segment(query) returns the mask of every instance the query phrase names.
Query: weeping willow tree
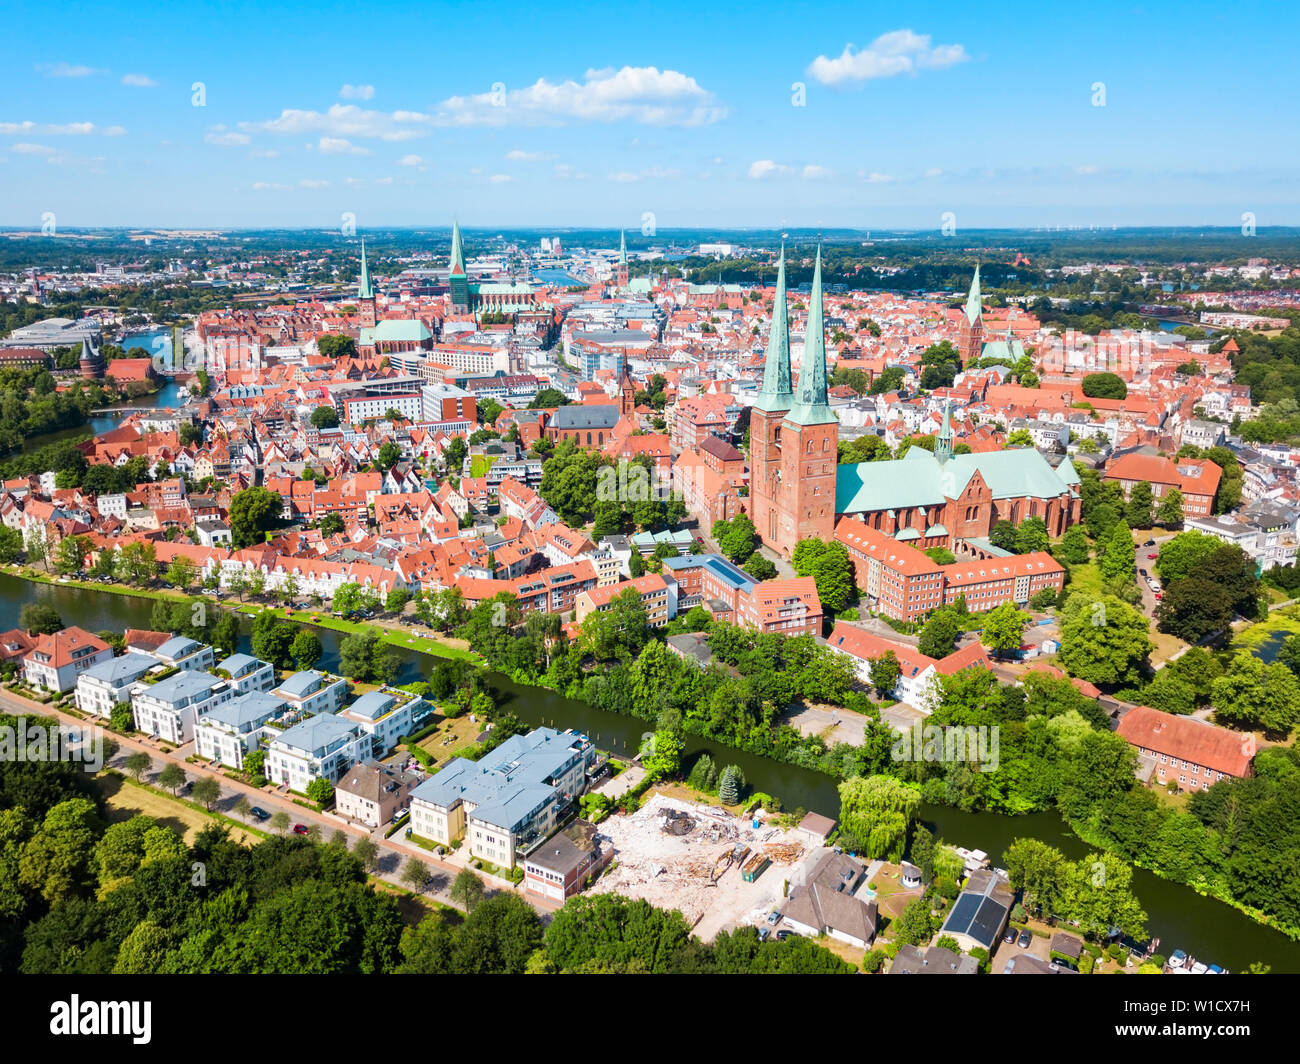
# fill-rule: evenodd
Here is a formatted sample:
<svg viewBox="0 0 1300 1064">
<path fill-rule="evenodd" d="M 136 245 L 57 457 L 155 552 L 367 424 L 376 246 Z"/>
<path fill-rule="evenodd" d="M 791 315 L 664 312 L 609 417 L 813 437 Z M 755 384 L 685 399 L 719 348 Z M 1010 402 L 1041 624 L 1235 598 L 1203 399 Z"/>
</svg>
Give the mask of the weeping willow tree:
<svg viewBox="0 0 1300 1064">
<path fill-rule="evenodd" d="M 862 856 L 871 859 L 901 860 L 909 829 L 916 818 L 921 802 L 919 790 L 892 777 L 887 776 L 852 777 L 838 786 L 841 801 L 840 822 L 843 833 L 855 841 Z"/>
</svg>

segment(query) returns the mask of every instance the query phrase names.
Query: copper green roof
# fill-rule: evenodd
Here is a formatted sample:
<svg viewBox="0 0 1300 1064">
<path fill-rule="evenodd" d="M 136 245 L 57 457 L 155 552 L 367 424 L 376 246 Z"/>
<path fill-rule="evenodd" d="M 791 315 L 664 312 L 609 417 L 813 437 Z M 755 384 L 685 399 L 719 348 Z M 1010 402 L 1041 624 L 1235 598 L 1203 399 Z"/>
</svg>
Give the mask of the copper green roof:
<svg viewBox="0 0 1300 1064">
<path fill-rule="evenodd" d="M 372 328 L 363 328 L 360 333 L 359 344 L 370 345 L 379 342 L 419 342 L 431 339 L 431 334 L 420 320 L 383 319 Z"/>
<path fill-rule="evenodd" d="M 358 298 L 364 300 L 369 299 L 373 299 L 373 292 L 369 278 L 365 247 L 363 239 L 361 249 L 361 259 Z"/>
<path fill-rule="evenodd" d="M 458 222 L 454 222 L 453 226 L 450 259 L 450 274 L 462 276 L 466 273 L 464 266 L 462 243 Z"/>
<path fill-rule="evenodd" d="M 778 269 L 771 327 L 769 331 L 762 388 L 756 397 L 754 405 L 757 409 L 769 412 L 782 412 L 788 410 L 793 402 L 788 324 L 788 314 L 784 260 L 784 251 L 782 246 Z"/>
<path fill-rule="evenodd" d="M 837 466 L 836 514 L 852 514 L 879 510 L 942 505 L 947 499 L 959 497 L 977 470 L 990 489 L 994 499 L 1021 498 L 1053 499 L 1070 490 L 1069 471 L 1054 469 L 1038 451 L 1032 448 L 1020 448 L 976 454 L 955 455 L 942 463 L 923 447 L 911 447 L 902 460 L 848 464 Z"/>
<path fill-rule="evenodd" d="M 982 312 L 979 277 L 979 267 L 977 263 L 966 303 L 965 313 L 969 323 L 973 325 L 979 320 Z"/>
<path fill-rule="evenodd" d="M 805 337 L 804 349 L 795 404 L 787 415 L 786 420 L 798 426 L 811 426 L 837 422 L 836 416 L 829 406 L 828 399 L 824 332 L 823 295 L 820 246 L 817 252 L 810 307 Z"/>
</svg>

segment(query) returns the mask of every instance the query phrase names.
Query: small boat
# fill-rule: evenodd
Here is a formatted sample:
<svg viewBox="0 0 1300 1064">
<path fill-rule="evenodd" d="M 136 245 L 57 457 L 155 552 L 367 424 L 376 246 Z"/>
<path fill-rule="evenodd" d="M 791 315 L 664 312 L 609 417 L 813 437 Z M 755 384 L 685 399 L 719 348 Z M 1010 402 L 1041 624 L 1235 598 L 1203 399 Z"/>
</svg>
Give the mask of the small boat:
<svg viewBox="0 0 1300 1064">
<path fill-rule="evenodd" d="M 1216 964 L 1209 964 L 1206 974 L 1226 974 L 1225 970 L 1220 966 Z"/>
<path fill-rule="evenodd" d="M 1180 949 L 1175 949 L 1167 961 L 1167 966 L 1172 969 L 1181 969 L 1186 963 L 1188 959 L 1186 952 Z"/>
</svg>

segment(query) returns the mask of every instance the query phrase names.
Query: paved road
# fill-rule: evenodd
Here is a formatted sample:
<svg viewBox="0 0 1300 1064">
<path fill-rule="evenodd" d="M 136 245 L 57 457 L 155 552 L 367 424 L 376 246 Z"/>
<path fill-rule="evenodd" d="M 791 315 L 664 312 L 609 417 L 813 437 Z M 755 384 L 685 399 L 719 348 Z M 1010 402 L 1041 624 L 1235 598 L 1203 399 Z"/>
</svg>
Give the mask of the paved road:
<svg viewBox="0 0 1300 1064">
<path fill-rule="evenodd" d="M 144 782 L 155 783 L 162 768 L 168 761 L 180 765 L 189 781 L 206 775 L 218 781 L 222 793 L 213 809 L 234 820 L 269 832 L 265 825 L 251 820 L 245 821 L 233 810 L 240 796 L 273 814 L 281 810 L 289 816 L 291 824 L 318 825 L 326 841 L 339 829 L 347 833 L 350 848 L 360 838 L 368 837 L 380 848 L 379 867 L 372 875 L 406 889 L 400 878 L 400 871 L 408 857 L 416 857 L 428 866 L 433 876 L 432 884 L 425 894 L 444 904 L 455 905 L 447 893 L 456 875 L 466 864 L 467 857 L 458 852 L 449 855 L 449 859 L 439 859 L 416 845 L 402 841 L 402 831 L 390 839 L 384 838 L 385 825 L 375 829 L 316 812 L 295 803 L 291 795 L 278 789 L 260 790 L 247 784 L 229 779 L 221 770 L 184 761 L 192 752 L 192 744 L 186 744 L 169 754 L 162 752 L 160 741 L 153 737 L 128 737 L 106 730 L 105 735 L 118 745 L 118 752 L 106 765 L 124 771 L 126 757 L 134 751 L 144 751 L 153 758 L 154 767 L 144 775 Z M 36 713 L 80 727 L 92 722 L 33 701 L 9 691 L 0 689 L 0 707 L 16 713 Z M 476 870 L 490 893 L 505 890 L 517 893 L 546 916 L 557 908 L 526 894 L 521 887 L 501 878 Z"/>
<path fill-rule="evenodd" d="M 1156 558 L 1148 558 L 1149 553 L 1158 555 L 1160 547 L 1176 533 L 1155 534 L 1154 530 L 1135 546 L 1135 565 L 1137 572 L 1137 583 L 1142 595 L 1142 610 L 1149 617 L 1153 615 L 1157 601 L 1145 578 L 1140 574 L 1144 568 L 1150 577 L 1158 579 L 1155 572 Z M 1147 539 L 1155 539 L 1154 545 L 1146 545 Z"/>
</svg>

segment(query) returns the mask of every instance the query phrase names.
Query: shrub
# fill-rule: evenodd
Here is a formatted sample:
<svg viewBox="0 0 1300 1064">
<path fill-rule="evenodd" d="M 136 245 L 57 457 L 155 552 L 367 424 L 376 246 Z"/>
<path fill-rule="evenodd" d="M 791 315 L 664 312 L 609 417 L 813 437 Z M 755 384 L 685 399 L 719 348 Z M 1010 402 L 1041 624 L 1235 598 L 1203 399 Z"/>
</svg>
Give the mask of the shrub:
<svg viewBox="0 0 1300 1064">
<path fill-rule="evenodd" d="M 888 957 L 883 949 L 877 948 L 871 950 L 864 955 L 862 963 L 862 967 L 863 971 L 870 974 L 879 973 L 883 968 Z"/>
</svg>

